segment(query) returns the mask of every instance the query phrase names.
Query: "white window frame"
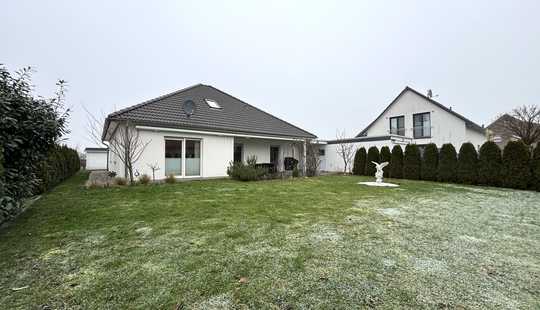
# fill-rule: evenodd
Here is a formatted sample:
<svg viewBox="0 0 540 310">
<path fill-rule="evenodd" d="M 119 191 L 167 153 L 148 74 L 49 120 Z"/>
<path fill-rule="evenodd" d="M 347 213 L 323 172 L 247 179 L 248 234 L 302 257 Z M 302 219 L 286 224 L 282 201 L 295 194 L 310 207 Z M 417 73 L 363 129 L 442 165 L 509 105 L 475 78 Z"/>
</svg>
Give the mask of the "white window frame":
<svg viewBox="0 0 540 310">
<path fill-rule="evenodd" d="M 213 99 L 206 98 L 204 99 L 207 105 L 212 109 L 222 109 L 221 105 L 215 100 Z"/>
<path fill-rule="evenodd" d="M 175 175 L 175 178 L 199 178 L 203 176 L 203 138 L 184 137 L 164 136 L 164 144 L 166 140 L 171 140 L 182 141 L 182 154 L 181 165 L 182 175 Z M 189 176 L 186 175 L 186 140 L 198 141 L 200 149 L 200 160 L 199 175 Z M 166 171 L 164 176 L 167 176 Z"/>
</svg>

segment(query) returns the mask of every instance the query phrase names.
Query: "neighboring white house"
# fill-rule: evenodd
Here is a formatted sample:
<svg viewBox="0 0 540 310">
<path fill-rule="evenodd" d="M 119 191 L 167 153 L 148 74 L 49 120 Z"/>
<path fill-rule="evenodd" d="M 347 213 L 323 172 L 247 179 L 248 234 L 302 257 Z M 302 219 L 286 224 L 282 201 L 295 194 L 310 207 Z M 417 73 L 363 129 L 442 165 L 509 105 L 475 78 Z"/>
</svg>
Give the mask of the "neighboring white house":
<svg viewBox="0 0 540 310">
<path fill-rule="evenodd" d="M 85 148 L 86 161 L 85 170 L 106 170 L 108 169 L 107 165 L 108 161 L 108 148 Z"/>
<path fill-rule="evenodd" d="M 227 176 L 227 166 L 234 161 L 244 161 L 251 156 L 256 156 L 258 163 L 270 164 L 278 170 L 284 170 L 284 161 L 288 156 L 300 161 L 300 168 L 305 168 L 305 145 L 306 141 L 317 137 L 310 133 L 267 113 L 209 85 L 198 84 L 113 113 L 106 117 L 102 140 L 110 144 L 109 169 L 121 176 L 127 176 L 124 164 L 113 150 L 114 144 L 119 145 L 126 128 L 135 132 L 141 144 L 146 146 L 134 166 L 134 173 L 136 177 L 143 174 L 152 175 L 151 166 L 157 166 L 156 179 L 162 179 L 171 174 L 179 178 L 206 178 Z"/>
<path fill-rule="evenodd" d="M 327 141 L 322 159 L 321 170 L 326 171 L 343 171 L 343 159 L 336 153 L 340 142 L 353 143 L 355 149 L 362 147 L 368 148 L 374 145 L 380 149 L 383 146 L 405 145 L 411 143 L 422 145 L 434 142 L 439 148 L 446 143 L 452 143 L 458 151 L 464 142 L 470 142 L 478 148 L 487 140 L 485 127 L 480 126 L 449 108 L 409 87 L 406 87 L 388 106 L 378 117 L 354 138 L 339 141 L 335 140 Z"/>
</svg>

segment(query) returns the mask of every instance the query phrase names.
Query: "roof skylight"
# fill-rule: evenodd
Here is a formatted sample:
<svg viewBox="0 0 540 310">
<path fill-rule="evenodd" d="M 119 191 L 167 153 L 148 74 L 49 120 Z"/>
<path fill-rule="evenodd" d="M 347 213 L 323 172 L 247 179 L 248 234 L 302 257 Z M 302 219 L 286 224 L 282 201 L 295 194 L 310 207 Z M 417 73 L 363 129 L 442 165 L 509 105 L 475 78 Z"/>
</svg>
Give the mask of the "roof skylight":
<svg viewBox="0 0 540 310">
<path fill-rule="evenodd" d="M 217 101 L 210 99 L 205 99 L 205 101 L 208 105 L 211 108 L 216 109 L 220 109 L 222 108 Z"/>
</svg>

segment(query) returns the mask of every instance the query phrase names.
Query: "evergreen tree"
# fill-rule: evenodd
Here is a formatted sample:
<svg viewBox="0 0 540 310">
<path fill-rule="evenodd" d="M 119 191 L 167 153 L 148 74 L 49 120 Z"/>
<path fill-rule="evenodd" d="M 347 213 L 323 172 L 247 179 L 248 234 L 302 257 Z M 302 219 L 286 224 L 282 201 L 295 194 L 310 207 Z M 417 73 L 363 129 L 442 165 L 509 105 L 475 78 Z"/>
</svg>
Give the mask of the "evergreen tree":
<svg viewBox="0 0 540 310">
<path fill-rule="evenodd" d="M 522 141 L 509 141 L 503 151 L 503 171 L 504 175 L 503 184 L 506 187 L 520 189 L 526 189 L 528 185 L 530 176 L 530 169 L 529 165 L 530 157 L 530 153 L 527 146 Z"/>
<path fill-rule="evenodd" d="M 353 164 L 353 174 L 356 175 L 365 175 L 366 157 L 367 157 L 366 150 L 363 146 L 356 151 Z"/>
<path fill-rule="evenodd" d="M 397 179 L 403 178 L 403 153 L 402 149 L 400 145 L 395 145 L 392 149 L 391 166 L 390 173 L 390 177 L 393 178 L 399 178 Z"/>
<path fill-rule="evenodd" d="M 421 176 L 423 180 L 436 181 L 437 179 L 437 173 L 439 153 L 437 146 L 433 143 L 429 143 L 425 148 L 424 154 L 422 160 L 421 172 Z"/>
<path fill-rule="evenodd" d="M 416 144 L 408 144 L 405 149 L 404 157 L 403 162 L 403 177 L 407 179 L 416 180 L 420 179 L 421 162 L 421 158 L 419 149 Z"/>
<path fill-rule="evenodd" d="M 486 141 L 481 147 L 479 152 L 478 173 L 478 183 L 483 185 L 498 186 L 502 186 L 502 159 L 501 150 L 495 142 L 491 141 Z"/>
<path fill-rule="evenodd" d="M 390 149 L 388 146 L 384 146 L 381 148 L 380 155 L 380 161 L 383 162 L 387 162 L 390 164 L 384 168 L 384 177 L 389 177 L 391 168 L 391 154 Z"/>
<path fill-rule="evenodd" d="M 476 149 L 472 143 L 466 142 L 468 143 L 463 143 L 460 149 L 458 157 L 457 174 L 457 181 L 461 183 L 468 184 L 474 184 L 477 182 L 478 174 L 478 155 Z"/>
<path fill-rule="evenodd" d="M 438 180 L 442 182 L 455 182 L 456 178 L 457 160 L 457 156 L 456 151 L 453 145 L 449 143 L 442 145 L 439 155 L 439 162 L 437 176 L 438 174 Z"/>
<path fill-rule="evenodd" d="M 380 161 L 380 156 L 378 148 L 374 146 L 373 146 L 368 149 L 366 167 L 366 175 L 370 176 L 374 176 L 376 171 L 375 165 L 371 162 L 373 161 L 379 163 Z"/>
</svg>

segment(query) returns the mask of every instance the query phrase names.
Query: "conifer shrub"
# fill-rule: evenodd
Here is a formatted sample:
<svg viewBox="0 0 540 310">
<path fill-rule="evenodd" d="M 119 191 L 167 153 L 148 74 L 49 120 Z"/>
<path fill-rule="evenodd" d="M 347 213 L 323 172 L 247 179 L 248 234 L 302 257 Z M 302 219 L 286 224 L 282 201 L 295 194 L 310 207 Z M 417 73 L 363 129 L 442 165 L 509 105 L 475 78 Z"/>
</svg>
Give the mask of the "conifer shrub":
<svg viewBox="0 0 540 310">
<path fill-rule="evenodd" d="M 391 164 L 391 156 L 390 148 L 387 146 L 383 146 L 380 151 L 380 161 L 383 162 L 387 162 L 390 164 L 384 168 L 384 177 L 388 177 L 390 176 Z"/>
<path fill-rule="evenodd" d="M 421 173 L 421 180 L 436 181 L 437 179 L 437 173 L 439 153 L 437 146 L 432 142 L 425 147 L 424 154 L 422 158 Z"/>
<path fill-rule="evenodd" d="M 465 184 L 476 184 L 478 176 L 478 155 L 476 150 L 473 144 L 469 142 L 461 144 L 463 145 L 460 148 L 458 156 L 457 173 L 457 182 Z"/>
<path fill-rule="evenodd" d="M 403 177 L 406 179 L 416 180 L 420 179 L 421 162 L 421 158 L 419 149 L 416 144 L 408 144 L 405 148 L 404 158 L 403 159 Z"/>
<path fill-rule="evenodd" d="M 366 160 L 367 156 L 366 150 L 363 146 L 356 151 L 353 164 L 353 174 L 356 175 L 365 175 Z"/>
<path fill-rule="evenodd" d="M 366 170 L 365 168 L 366 175 L 370 176 L 374 176 L 376 171 L 375 165 L 371 162 L 375 162 L 379 163 L 380 161 L 380 156 L 378 148 L 374 146 L 373 146 L 368 149 L 366 165 Z"/>
<path fill-rule="evenodd" d="M 503 186 L 518 189 L 526 189 L 528 185 L 530 176 L 530 169 L 529 165 L 530 157 L 530 153 L 527 146 L 522 141 L 509 141 L 504 149 L 502 158 L 504 178 L 503 179 Z"/>
<path fill-rule="evenodd" d="M 438 168 L 437 172 L 438 180 L 442 182 L 455 182 L 456 178 L 457 160 L 457 156 L 456 151 L 453 145 L 449 143 L 443 145 L 439 153 L 439 161 Z"/>
<path fill-rule="evenodd" d="M 531 188 L 537 191 L 540 191 L 540 144 L 537 144 L 536 148 L 534 149 L 533 154 L 531 161 L 531 169 L 532 177 Z"/>
<path fill-rule="evenodd" d="M 395 145 L 392 149 L 391 165 L 390 170 L 390 177 L 400 179 L 398 178 L 403 178 L 403 153 L 402 149 L 400 145 Z"/>
<path fill-rule="evenodd" d="M 491 141 L 486 141 L 481 147 L 479 151 L 478 172 L 478 183 L 483 185 L 496 186 L 502 186 L 502 157 L 501 150 L 495 142 Z"/>
</svg>

